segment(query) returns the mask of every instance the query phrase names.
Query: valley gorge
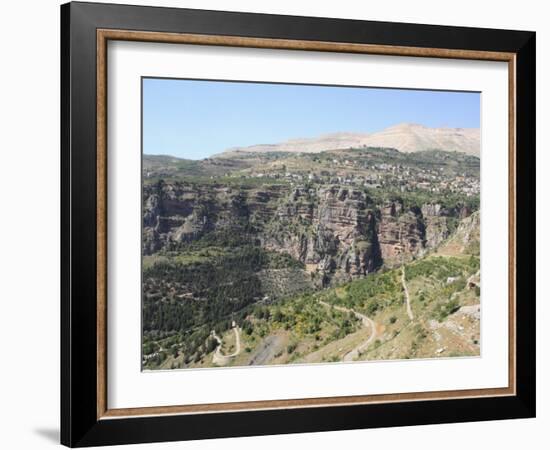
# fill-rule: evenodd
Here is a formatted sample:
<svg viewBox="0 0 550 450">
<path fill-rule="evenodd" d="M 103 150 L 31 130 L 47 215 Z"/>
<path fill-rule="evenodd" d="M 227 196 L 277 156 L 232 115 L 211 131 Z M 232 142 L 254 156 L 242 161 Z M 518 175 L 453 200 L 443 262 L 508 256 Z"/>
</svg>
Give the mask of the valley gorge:
<svg viewBox="0 0 550 450">
<path fill-rule="evenodd" d="M 367 275 L 385 266 L 390 268 L 422 256 L 445 240 L 453 230 L 454 224 L 472 213 L 468 206 L 459 203 L 451 207 L 430 203 L 408 206 L 399 199 L 377 203 L 364 191 L 344 186 L 299 186 L 271 185 L 254 188 L 237 189 L 216 185 L 199 186 L 185 183 L 161 183 L 146 186 L 143 193 L 144 205 L 143 251 L 145 255 L 164 250 L 174 249 L 212 233 L 224 233 L 246 236 L 250 243 L 274 252 L 285 253 L 304 264 L 309 271 L 318 273 L 327 285 L 333 279 L 340 282 Z"/>
<path fill-rule="evenodd" d="M 479 317 L 480 270 L 479 251 L 479 157 L 461 152 L 436 150 L 407 153 L 392 148 L 354 147 L 319 152 L 267 151 L 263 146 L 260 151 L 236 150 L 201 160 L 185 160 L 168 156 L 144 155 L 142 197 L 142 322 L 143 326 L 142 363 L 143 370 L 197 368 L 207 367 L 443 357 L 478 355 L 480 350 Z"/>
</svg>

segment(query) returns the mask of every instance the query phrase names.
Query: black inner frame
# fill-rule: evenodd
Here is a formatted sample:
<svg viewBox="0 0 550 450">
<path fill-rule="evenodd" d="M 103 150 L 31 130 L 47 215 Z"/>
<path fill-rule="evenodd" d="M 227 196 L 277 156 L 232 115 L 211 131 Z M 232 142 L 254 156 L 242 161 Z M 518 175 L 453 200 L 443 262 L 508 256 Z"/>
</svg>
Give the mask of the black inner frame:
<svg viewBox="0 0 550 450">
<path fill-rule="evenodd" d="M 70 447 L 304 432 L 535 417 L 535 121 L 535 33 L 531 32 L 259 14 L 85 3 L 78 2 L 61 5 L 61 409 L 61 443 Z M 490 397 L 288 409 L 105 419 L 97 420 L 97 313 L 96 142 L 96 32 L 99 28 L 354 43 L 507 52 L 516 53 L 516 268 L 517 272 L 516 291 L 516 396 Z"/>
</svg>

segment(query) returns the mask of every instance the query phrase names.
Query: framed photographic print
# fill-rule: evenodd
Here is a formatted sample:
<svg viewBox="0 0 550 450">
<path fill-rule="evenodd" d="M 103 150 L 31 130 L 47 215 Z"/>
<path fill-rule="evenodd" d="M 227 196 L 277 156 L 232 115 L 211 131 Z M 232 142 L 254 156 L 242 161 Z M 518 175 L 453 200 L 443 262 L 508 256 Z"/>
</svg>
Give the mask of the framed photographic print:
<svg viewBox="0 0 550 450">
<path fill-rule="evenodd" d="M 534 280 L 535 32 L 514 31 L 71 2 L 61 7 L 62 37 L 62 321 L 62 443 L 69 447 L 530 417 L 535 415 L 535 284 Z"/>
</svg>

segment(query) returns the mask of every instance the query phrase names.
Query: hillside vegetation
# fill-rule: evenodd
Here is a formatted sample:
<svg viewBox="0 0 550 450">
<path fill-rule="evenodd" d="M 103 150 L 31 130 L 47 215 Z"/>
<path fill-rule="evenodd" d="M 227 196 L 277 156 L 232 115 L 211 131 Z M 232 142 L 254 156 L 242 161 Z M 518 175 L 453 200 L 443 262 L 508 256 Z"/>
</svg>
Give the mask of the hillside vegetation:
<svg viewBox="0 0 550 450">
<path fill-rule="evenodd" d="M 479 159 L 474 156 L 438 150 L 405 154 L 392 149 L 359 148 L 308 154 L 284 153 L 241 154 L 200 161 L 188 161 L 170 157 L 148 157 L 144 158 L 143 235 L 142 365 L 145 370 L 244 365 L 295 364 L 324 362 L 443 357 L 479 355 L 480 262 L 479 257 Z"/>
</svg>

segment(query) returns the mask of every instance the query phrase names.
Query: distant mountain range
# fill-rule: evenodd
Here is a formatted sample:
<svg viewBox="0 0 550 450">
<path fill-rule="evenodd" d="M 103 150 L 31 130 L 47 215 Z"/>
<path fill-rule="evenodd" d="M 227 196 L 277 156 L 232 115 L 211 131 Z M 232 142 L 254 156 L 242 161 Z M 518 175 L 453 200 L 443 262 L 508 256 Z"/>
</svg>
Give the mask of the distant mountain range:
<svg viewBox="0 0 550 450">
<path fill-rule="evenodd" d="M 294 139 L 279 143 L 269 144 L 262 144 L 245 147 L 233 147 L 215 156 L 220 157 L 229 157 L 236 153 L 257 153 L 276 152 L 317 153 L 330 150 L 346 149 L 352 147 L 376 147 L 393 148 L 406 153 L 430 150 L 438 150 L 462 152 L 471 155 L 480 156 L 480 128 L 432 128 L 417 124 L 404 123 L 373 133 L 336 133 L 324 135 L 314 138 Z"/>
</svg>

